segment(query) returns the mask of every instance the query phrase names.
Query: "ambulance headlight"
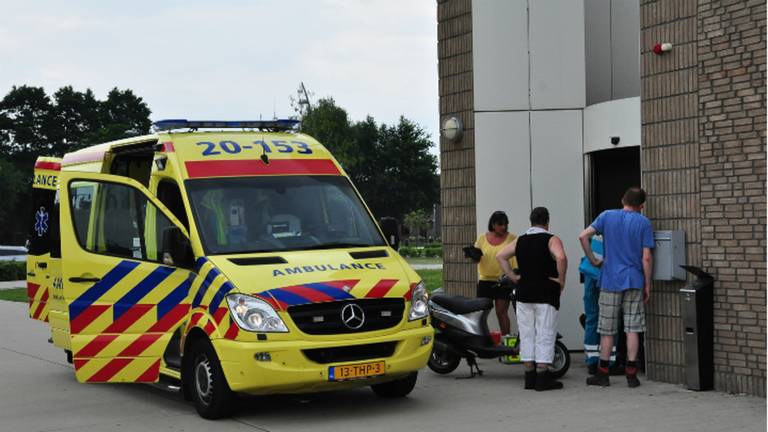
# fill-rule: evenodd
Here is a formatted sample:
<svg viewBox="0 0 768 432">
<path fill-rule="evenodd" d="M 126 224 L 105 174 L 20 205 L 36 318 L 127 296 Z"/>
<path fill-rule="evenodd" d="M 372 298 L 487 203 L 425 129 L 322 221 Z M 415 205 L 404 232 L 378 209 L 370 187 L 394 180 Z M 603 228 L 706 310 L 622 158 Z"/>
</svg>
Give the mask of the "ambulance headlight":
<svg viewBox="0 0 768 432">
<path fill-rule="evenodd" d="M 287 332 L 289 331 L 285 324 L 271 305 L 260 299 L 246 295 L 240 294 L 227 295 L 227 300 L 231 314 L 238 326 L 244 330 L 255 332 Z"/>
<path fill-rule="evenodd" d="M 425 318 L 429 315 L 428 300 L 429 302 L 429 294 L 423 282 L 424 281 L 418 283 L 413 290 L 409 315 L 409 321 Z"/>
</svg>

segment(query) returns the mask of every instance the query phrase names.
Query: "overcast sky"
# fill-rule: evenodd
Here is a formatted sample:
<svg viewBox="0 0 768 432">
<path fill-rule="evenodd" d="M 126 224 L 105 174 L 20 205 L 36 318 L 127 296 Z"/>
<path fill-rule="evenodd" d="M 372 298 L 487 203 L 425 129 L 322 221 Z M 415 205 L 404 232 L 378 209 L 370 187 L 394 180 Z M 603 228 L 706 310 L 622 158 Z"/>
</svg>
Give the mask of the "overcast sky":
<svg viewBox="0 0 768 432">
<path fill-rule="evenodd" d="M 173 118 L 208 119 L 253 119 L 291 116 L 293 112 L 288 101 L 302 80 L 315 98 L 331 96 L 357 121 L 370 114 L 379 122 L 394 123 L 401 114 L 421 124 L 436 142 L 439 117 L 438 105 L 436 7 L 434 0 L 306 0 L 138 1 L 122 2 L 84 1 L 0 0 L 0 92 L 4 95 L 15 85 L 43 86 L 49 95 L 62 86 L 71 85 L 77 90 L 91 88 L 101 100 L 112 87 L 129 88 L 145 100 L 152 111 L 152 119 Z"/>
</svg>

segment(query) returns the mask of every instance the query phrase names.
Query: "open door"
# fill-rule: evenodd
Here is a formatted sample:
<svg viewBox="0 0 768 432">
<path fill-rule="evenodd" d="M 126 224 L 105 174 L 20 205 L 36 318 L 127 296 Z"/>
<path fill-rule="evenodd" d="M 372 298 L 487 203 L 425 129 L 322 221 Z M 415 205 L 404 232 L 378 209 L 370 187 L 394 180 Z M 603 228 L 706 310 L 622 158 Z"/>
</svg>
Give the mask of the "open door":
<svg viewBox="0 0 768 432">
<path fill-rule="evenodd" d="M 63 293 L 68 310 L 73 358 L 78 382 L 154 382 L 158 380 L 162 355 L 172 335 L 189 311 L 188 294 L 192 280 L 191 269 L 163 264 L 162 228 L 176 226 L 186 236 L 186 231 L 174 216 L 137 181 L 121 176 L 63 171 L 61 177 L 61 229 Z"/>
<path fill-rule="evenodd" d="M 54 201 L 58 186 L 61 159 L 48 157 L 39 157 L 36 161 L 34 168 L 31 211 L 27 221 L 28 225 L 27 245 L 28 249 L 27 266 L 27 291 L 29 310 L 29 315 L 32 319 L 49 322 L 49 303 L 52 299 L 52 287 L 54 278 L 52 273 L 51 252 L 52 241 L 51 231 L 58 218 L 53 210 Z"/>
</svg>

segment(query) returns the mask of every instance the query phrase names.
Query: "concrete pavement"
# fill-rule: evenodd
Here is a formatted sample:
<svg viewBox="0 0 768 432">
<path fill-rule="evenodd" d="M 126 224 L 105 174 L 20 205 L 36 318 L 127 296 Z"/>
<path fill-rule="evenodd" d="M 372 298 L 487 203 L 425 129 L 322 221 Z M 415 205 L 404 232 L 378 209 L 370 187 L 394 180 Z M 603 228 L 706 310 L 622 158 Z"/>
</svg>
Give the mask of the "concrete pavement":
<svg viewBox="0 0 768 432">
<path fill-rule="evenodd" d="M 398 400 L 380 400 L 368 389 L 310 395 L 243 398 L 239 411 L 234 418 L 213 423 L 199 418 L 192 407 L 176 393 L 168 393 L 146 385 L 103 385 L 77 383 L 63 353 L 46 342 L 48 335 L 46 324 L 26 318 L 26 304 L 0 301 L 0 431 L 175 431 L 209 431 L 213 429 L 232 431 L 440 431 L 620 431 L 766 431 L 766 399 L 713 392 L 690 392 L 679 386 L 646 381 L 637 389 L 627 389 L 623 377 L 613 377 L 612 386 L 607 388 L 588 388 L 584 385 L 585 369 L 579 364 L 580 354 L 574 354 L 571 370 L 564 379 L 566 390 L 540 393 L 522 390 L 522 366 L 507 366 L 488 360 L 480 362 L 487 375 L 470 380 L 456 380 L 469 371 L 464 364 L 450 376 L 439 376 L 426 369 L 421 372 L 417 387 L 409 398 Z"/>
</svg>

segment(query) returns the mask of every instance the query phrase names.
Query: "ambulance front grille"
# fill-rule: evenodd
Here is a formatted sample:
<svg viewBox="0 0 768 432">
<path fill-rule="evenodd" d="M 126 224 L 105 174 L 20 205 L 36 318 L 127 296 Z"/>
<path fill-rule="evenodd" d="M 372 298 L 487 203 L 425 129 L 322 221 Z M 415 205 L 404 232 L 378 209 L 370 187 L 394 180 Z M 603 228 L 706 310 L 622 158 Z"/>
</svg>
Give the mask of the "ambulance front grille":
<svg viewBox="0 0 768 432">
<path fill-rule="evenodd" d="M 359 299 L 291 306 L 287 309 L 292 320 L 303 333 L 314 335 L 322 335 L 356 333 L 387 329 L 395 326 L 402 320 L 405 303 L 404 298 L 381 298 L 377 299 Z M 363 324 L 358 328 L 351 328 L 344 324 L 342 317 L 342 309 L 350 303 L 354 303 L 361 308 L 364 314 Z"/>
<path fill-rule="evenodd" d="M 389 357 L 393 355 L 398 342 L 389 342 L 349 346 L 308 349 L 302 351 L 307 358 L 315 363 L 324 364 L 342 362 L 357 361 Z"/>
</svg>

